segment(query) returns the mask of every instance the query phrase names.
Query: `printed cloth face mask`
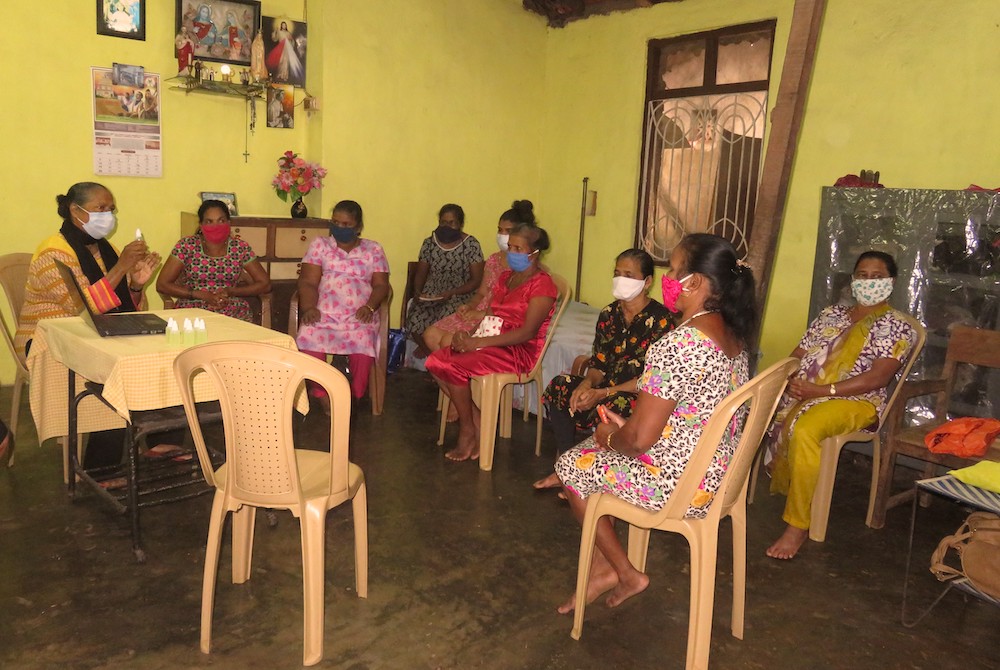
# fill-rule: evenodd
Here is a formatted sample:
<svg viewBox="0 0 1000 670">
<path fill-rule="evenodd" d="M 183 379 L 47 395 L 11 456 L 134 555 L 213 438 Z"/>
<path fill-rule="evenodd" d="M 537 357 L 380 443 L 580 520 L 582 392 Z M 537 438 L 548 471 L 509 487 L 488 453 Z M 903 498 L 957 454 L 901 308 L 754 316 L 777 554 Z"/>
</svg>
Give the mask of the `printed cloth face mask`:
<svg viewBox="0 0 1000 670">
<path fill-rule="evenodd" d="M 892 293 L 894 286 L 894 280 L 891 276 L 885 278 L 863 279 L 853 279 L 851 283 L 852 294 L 857 302 L 863 306 L 872 306 L 880 303 L 886 300 Z"/>
</svg>

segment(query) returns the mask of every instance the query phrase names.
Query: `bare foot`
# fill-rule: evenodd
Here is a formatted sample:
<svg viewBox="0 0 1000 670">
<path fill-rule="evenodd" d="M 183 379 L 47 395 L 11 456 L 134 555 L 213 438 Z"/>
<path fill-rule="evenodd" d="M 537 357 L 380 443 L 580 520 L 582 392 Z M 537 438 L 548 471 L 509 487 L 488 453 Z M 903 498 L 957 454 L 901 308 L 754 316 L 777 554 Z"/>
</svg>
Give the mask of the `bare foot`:
<svg viewBox="0 0 1000 670">
<path fill-rule="evenodd" d="M 544 478 L 533 483 L 533 488 L 541 490 L 541 489 L 558 488 L 562 486 L 562 483 L 557 474 L 554 472 Z"/>
<path fill-rule="evenodd" d="M 808 537 L 808 529 L 802 529 L 787 525 L 784 532 L 773 545 L 766 550 L 766 555 L 772 558 L 786 560 L 793 558 Z"/>
<path fill-rule="evenodd" d="M 454 461 L 459 462 L 467 460 L 477 460 L 479 457 L 478 435 L 460 433 L 457 446 L 453 449 L 445 453 L 445 458 Z"/>
<path fill-rule="evenodd" d="M 619 582 L 617 573 L 608 565 L 606 570 L 595 574 L 591 574 L 588 584 L 587 597 L 587 604 L 592 603 L 604 593 L 617 586 Z M 575 591 L 567 601 L 556 609 L 561 614 L 567 614 L 571 612 L 575 609 L 576 599 Z"/>
<path fill-rule="evenodd" d="M 649 583 L 649 577 L 645 574 L 637 571 L 633 571 L 624 579 L 619 581 L 617 585 L 607 599 L 605 604 L 609 607 L 617 607 L 629 598 L 640 593 L 646 589 Z"/>
</svg>

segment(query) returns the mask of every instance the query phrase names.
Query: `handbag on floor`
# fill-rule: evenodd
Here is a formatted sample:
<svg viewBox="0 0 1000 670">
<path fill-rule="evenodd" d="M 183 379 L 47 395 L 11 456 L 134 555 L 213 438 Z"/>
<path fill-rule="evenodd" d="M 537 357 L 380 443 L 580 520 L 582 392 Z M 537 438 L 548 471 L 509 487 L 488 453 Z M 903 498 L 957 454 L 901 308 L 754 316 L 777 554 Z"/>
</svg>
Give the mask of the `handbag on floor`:
<svg viewBox="0 0 1000 670">
<path fill-rule="evenodd" d="M 407 333 L 405 328 L 389 328 L 388 333 L 387 362 L 387 372 L 391 374 L 397 371 L 402 365 L 404 358 L 406 346 Z"/>
<path fill-rule="evenodd" d="M 980 591 L 994 598 L 1000 598 L 1000 516 L 987 512 L 975 512 L 970 514 L 956 533 L 942 539 L 931 558 L 930 571 L 942 582 L 964 577 Z M 945 564 L 944 560 L 950 549 L 954 549 L 960 560 L 961 570 Z"/>
</svg>

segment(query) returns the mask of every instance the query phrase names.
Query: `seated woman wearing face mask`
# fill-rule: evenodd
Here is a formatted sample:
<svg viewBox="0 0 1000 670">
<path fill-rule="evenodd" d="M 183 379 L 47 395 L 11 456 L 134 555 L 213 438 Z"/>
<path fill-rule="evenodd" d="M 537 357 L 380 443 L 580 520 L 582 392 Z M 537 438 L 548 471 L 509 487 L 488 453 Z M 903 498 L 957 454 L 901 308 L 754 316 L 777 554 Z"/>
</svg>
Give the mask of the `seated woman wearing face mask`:
<svg viewBox="0 0 1000 670">
<path fill-rule="evenodd" d="M 444 317 L 453 313 L 470 298 L 483 279 L 484 260 L 481 247 L 477 239 L 463 232 L 465 216 L 462 208 L 456 204 L 446 204 L 440 208 L 438 216 L 439 225 L 430 236 L 423 241 L 419 254 L 419 260 L 413 283 L 414 299 L 407 309 L 405 328 L 419 346 L 417 356 L 425 356 L 432 350 L 423 336 L 428 327 Z"/>
<path fill-rule="evenodd" d="M 43 319 L 76 316 L 79 312 L 78 303 L 57 270 L 56 261 L 70 268 L 93 309 L 100 313 L 137 311 L 142 301 L 144 288 L 159 264 L 160 255 L 149 251 L 143 240 L 132 240 L 119 253 L 106 239 L 116 227 L 116 206 L 113 194 L 100 183 L 82 182 L 73 185 L 66 194 L 57 196 L 57 212 L 62 221 L 59 231 L 42 242 L 35 252 L 29 267 L 23 306 L 19 315 L 14 345 L 27 354 L 38 322 Z M 92 468 L 113 465 L 120 461 L 122 437 L 118 430 L 92 434 L 88 441 L 83 467 Z"/>
<path fill-rule="evenodd" d="M 149 251 L 144 240 L 132 240 L 120 253 L 105 239 L 116 227 L 115 201 L 111 192 L 100 183 L 82 182 L 72 186 L 66 194 L 57 196 L 57 213 L 63 221 L 59 232 L 44 240 L 35 251 L 29 268 L 23 306 L 18 319 L 15 346 L 27 353 L 37 322 L 42 319 L 74 316 L 79 313 L 75 302 L 57 270 L 56 260 L 69 267 L 97 312 L 102 313 L 136 311 L 141 303 L 144 287 L 161 261 L 159 255 Z"/>
<path fill-rule="evenodd" d="M 603 406 L 625 418 L 630 416 L 638 396 L 637 383 L 645 364 L 646 350 L 672 328 L 670 313 L 662 304 L 649 296 L 655 263 L 648 253 L 639 249 L 629 249 L 618 255 L 615 266 L 612 292 L 616 300 L 602 309 L 598 317 L 592 353 L 583 376 L 557 375 L 549 384 L 543 396 L 559 453 L 567 450 L 576 444 L 576 430 L 592 430 L 599 421 L 597 406 Z M 553 473 L 533 485 L 537 489 L 562 487 L 558 476 Z"/>
<path fill-rule="evenodd" d="M 262 295 L 270 290 L 270 278 L 248 243 L 230 236 L 230 214 L 227 206 L 219 200 L 205 200 L 199 208 L 198 213 L 200 225 L 196 233 L 177 242 L 158 277 L 156 286 L 157 292 L 177 298 L 176 308 L 201 308 L 246 321 L 253 321 L 251 306 L 244 296 Z M 238 284 L 244 272 L 250 279 L 250 283 Z"/>
<path fill-rule="evenodd" d="M 449 346 L 455 333 L 460 332 L 474 332 L 488 309 L 493 287 L 501 274 L 508 269 L 506 254 L 510 231 L 519 224 L 537 225 L 531 201 L 527 200 L 514 201 L 511 208 L 501 215 L 497 227 L 497 243 L 499 250 L 486 259 L 479 288 L 466 303 L 459 305 L 452 314 L 441 319 L 423 331 L 424 344 L 430 352 Z"/>
<path fill-rule="evenodd" d="M 795 555 L 808 536 L 812 498 L 818 481 L 821 443 L 827 437 L 863 429 L 875 423 L 886 400 L 886 387 L 893 379 L 916 339 L 912 329 L 888 303 L 898 268 L 891 255 L 876 251 L 868 251 L 860 255 L 855 265 L 851 287 L 856 303 L 852 306 L 837 304 L 825 308 L 809 326 L 799 345 L 791 355 L 801 360 L 799 371 L 789 382 L 770 431 L 769 455 L 773 458 L 769 466 L 772 476 L 771 491 L 788 495 L 783 518 L 787 525 L 783 534 L 766 552 L 771 558 L 790 559 Z"/>
</svg>

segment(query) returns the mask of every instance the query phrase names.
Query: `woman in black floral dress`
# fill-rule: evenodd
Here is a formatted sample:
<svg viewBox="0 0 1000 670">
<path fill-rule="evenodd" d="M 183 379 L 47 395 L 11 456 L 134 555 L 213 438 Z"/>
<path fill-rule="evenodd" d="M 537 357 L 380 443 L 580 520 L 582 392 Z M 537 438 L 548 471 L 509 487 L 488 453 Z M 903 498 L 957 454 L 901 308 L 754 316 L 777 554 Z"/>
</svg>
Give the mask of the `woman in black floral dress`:
<svg viewBox="0 0 1000 670">
<path fill-rule="evenodd" d="M 592 355 L 582 375 L 558 375 L 550 382 L 543 396 L 552 425 L 558 452 L 563 452 L 576 444 L 576 430 L 591 430 L 599 420 L 596 406 L 601 405 L 624 417 L 629 416 L 637 398 L 636 383 L 643 370 L 647 348 L 672 328 L 670 313 L 663 305 L 648 295 L 653 279 L 653 258 L 641 249 L 628 249 L 616 258 L 612 291 L 616 300 L 602 309 L 598 317 Z M 562 485 L 554 473 L 534 484 L 535 488 L 555 488 Z"/>
</svg>

